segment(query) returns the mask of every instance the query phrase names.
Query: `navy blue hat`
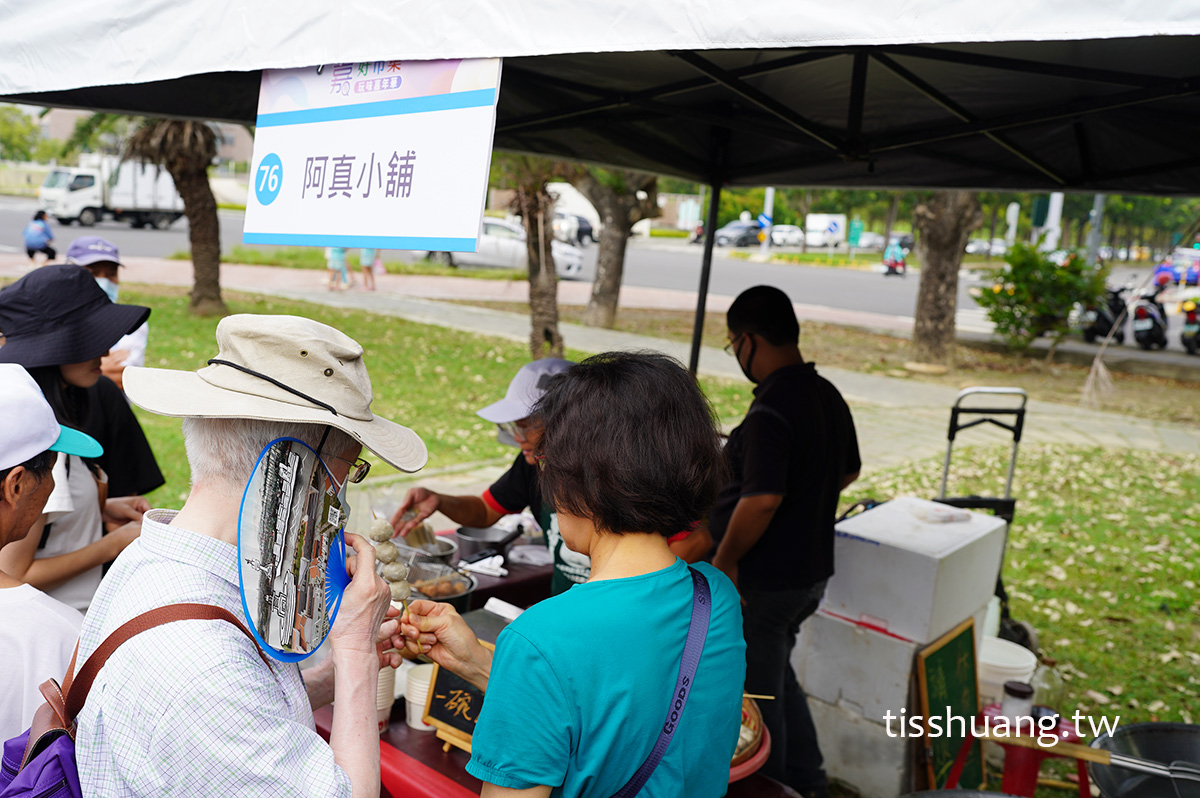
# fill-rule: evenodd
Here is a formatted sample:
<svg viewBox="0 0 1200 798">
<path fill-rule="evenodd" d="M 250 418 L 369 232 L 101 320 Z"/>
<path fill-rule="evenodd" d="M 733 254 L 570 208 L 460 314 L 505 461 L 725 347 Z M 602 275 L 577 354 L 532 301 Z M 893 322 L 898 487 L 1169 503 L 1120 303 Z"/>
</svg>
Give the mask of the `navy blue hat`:
<svg viewBox="0 0 1200 798">
<path fill-rule="evenodd" d="M 104 355 L 117 341 L 143 324 L 151 313 L 147 307 L 113 304 L 88 270 L 76 265 L 47 265 L 26 275 L 16 282 L 0 291 L 0 333 L 6 340 L 0 351 L 0 362 L 16 363 L 29 368 L 85 362 Z"/>
</svg>

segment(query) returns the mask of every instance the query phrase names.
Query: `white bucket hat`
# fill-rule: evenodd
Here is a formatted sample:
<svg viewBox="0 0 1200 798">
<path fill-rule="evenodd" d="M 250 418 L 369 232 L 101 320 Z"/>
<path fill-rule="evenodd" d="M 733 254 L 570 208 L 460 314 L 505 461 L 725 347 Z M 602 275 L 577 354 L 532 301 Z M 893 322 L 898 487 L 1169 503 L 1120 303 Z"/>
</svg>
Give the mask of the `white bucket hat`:
<svg viewBox="0 0 1200 798">
<path fill-rule="evenodd" d="M 552 358 L 543 358 L 524 365 L 511 380 L 504 398 L 477 411 L 477 415 L 488 421 L 499 424 L 518 421 L 529 416 L 534 406 L 545 392 L 549 378 L 567 370 L 575 364 L 567 360 Z"/>
<path fill-rule="evenodd" d="M 300 423 L 325 424 L 344 431 L 392 466 L 407 472 L 418 471 L 427 461 L 427 448 L 419 436 L 410 429 L 372 414 L 370 407 L 373 394 L 361 346 L 339 330 L 309 319 L 294 316 L 241 314 L 223 318 L 216 330 L 218 354 L 197 372 L 131 367 L 124 371 L 124 389 L 131 400 L 148 411 L 169 417 L 239 418 Z"/>
</svg>

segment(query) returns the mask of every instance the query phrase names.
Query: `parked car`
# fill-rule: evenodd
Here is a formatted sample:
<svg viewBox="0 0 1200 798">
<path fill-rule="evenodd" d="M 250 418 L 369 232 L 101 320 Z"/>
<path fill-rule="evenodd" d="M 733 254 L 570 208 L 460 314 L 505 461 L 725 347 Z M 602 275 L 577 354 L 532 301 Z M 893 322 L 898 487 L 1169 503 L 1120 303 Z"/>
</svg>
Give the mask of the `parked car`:
<svg viewBox="0 0 1200 798">
<path fill-rule="evenodd" d="M 1002 256 L 1007 253 L 1008 247 L 1006 240 L 1003 238 L 994 238 L 991 240 L 989 254 L 995 257 Z"/>
<path fill-rule="evenodd" d="M 528 261 L 525 233 L 522 226 L 497 219 L 484 218 L 476 252 L 429 252 L 427 258 L 452 267 L 467 265 L 501 268 L 528 269 Z M 565 279 L 572 279 L 581 276 L 583 264 L 583 254 L 580 248 L 554 238 L 551 242 L 551 252 L 558 276 Z"/>
<path fill-rule="evenodd" d="M 869 231 L 865 231 L 860 234 L 858 248 L 864 250 L 883 250 L 887 244 L 883 234 Z"/>
<path fill-rule="evenodd" d="M 758 235 L 761 229 L 758 223 L 754 221 L 749 222 L 733 221 L 715 231 L 715 245 L 720 246 L 750 246 L 758 243 Z"/>
<path fill-rule="evenodd" d="M 798 246 L 802 243 L 804 233 L 797 225 L 776 225 L 772 227 L 770 233 L 772 246 Z"/>
<path fill-rule="evenodd" d="M 975 255 L 985 255 L 990 254 L 991 248 L 991 244 L 988 239 L 980 238 L 971 238 L 968 242 L 965 248 L 965 253 Z"/>
</svg>

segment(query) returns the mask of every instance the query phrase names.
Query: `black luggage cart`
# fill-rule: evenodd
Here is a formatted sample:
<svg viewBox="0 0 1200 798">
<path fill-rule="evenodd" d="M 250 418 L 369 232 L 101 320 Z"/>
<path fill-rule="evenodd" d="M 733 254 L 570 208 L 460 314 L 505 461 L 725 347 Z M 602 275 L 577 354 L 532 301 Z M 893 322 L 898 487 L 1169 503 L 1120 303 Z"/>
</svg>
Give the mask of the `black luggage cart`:
<svg viewBox="0 0 1200 798">
<path fill-rule="evenodd" d="M 1016 501 L 1012 496 L 1012 485 L 1019 446 L 1022 435 L 1028 398 L 1024 389 L 1003 387 L 975 387 L 962 390 L 956 397 L 951 410 L 947 446 L 939 495 L 933 500 L 959 508 L 990 511 L 1007 522 L 1003 552 L 1006 551 L 1008 535 L 1014 518 Z M 1013 440 L 1003 497 L 987 497 L 975 495 L 950 497 L 946 495 L 954 444 L 959 432 L 987 423 L 1011 432 Z M 1002 553 L 1001 572 L 997 577 L 996 594 L 1001 600 L 1001 622 L 1000 637 L 1020 644 L 1037 653 L 1036 633 L 1028 623 L 1013 621 L 1009 611 L 1008 599 L 1002 580 L 1004 558 Z M 973 401 L 963 402 L 969 397 L 985 397 L 988 401 L 983 404 Z"/>
</svg>

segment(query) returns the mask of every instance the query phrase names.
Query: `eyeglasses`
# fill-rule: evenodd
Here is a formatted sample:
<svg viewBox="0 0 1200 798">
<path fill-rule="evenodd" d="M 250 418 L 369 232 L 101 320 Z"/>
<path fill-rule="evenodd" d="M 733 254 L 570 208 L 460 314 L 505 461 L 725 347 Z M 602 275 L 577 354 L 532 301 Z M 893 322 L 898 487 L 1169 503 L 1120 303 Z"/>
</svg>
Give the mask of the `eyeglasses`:
<svg viewBox="0 0 1200 798">
<path fill-rule="evenodd" d="M 497 427 L 503 432 L 515 438 L 525 438 L 529 429 L 533 427 L 534 423 L 528 419 L 521 419 L 517 421 L 497 423 Z"/>
<path fill-rule="evenodd" d="M 724 348 L 724 352 L 728 355 L 733 356 L 735 355 L 735 349 L 736 345 L 745 334 L 745 333 L 738 335 L 731 339 L 729 341 Z"/>
<path fill-rule="evenodd" d="M 348 482 L 357 484 L 363 481 L 369 473 L 372 464 L 361 457 L 353 461 L 330 454 L 324 454 L 323 457 L 339 460 L 350 464 L 353 470 L 349 474 L 347 478 Z"/>
</svg>

